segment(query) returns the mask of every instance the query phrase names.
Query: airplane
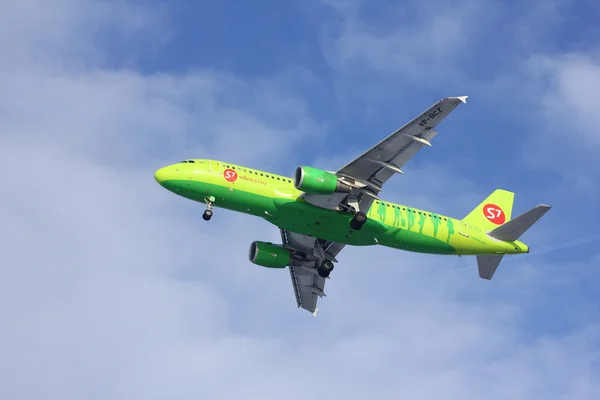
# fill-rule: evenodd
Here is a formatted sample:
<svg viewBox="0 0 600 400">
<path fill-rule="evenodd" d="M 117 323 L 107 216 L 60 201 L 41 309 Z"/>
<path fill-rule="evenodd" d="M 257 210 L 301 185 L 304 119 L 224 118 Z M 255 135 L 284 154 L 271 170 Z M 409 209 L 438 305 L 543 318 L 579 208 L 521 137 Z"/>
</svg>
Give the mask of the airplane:
<svg viewBox="0 0 600 400">
<path fill-rule="evenodd" d="M 206 204 L 202 219 L 210 221 L 215 207 L 260 217 L 279 228 L 282 244 L 254 240 L 250 245 L 248 255 L 250 262 L 263 267 L 281 269 L 288 267 L 298 308 L 302 308 L 316 315 L 318 299 L 325 296 L 324 287 L 337 261 L 336 257 L 345 246 L 364 246 L 379 245 L 411 252 L 443 255 L 476 256 L 480 278 L 491 280 L 504 255 L 529 253 L 530 248 L 518 238 L 541 218 L 551 207 L 542 203 L 511 220 L 515 193 L 498 188 L 461 220 L 428 211 L 382 200 L 379 196 L 383 186 L 392 176 L 404 174 L 400 168 L 422 148 L 432 146 L 431 141 L 438 133 L 435 128 L 459 105 L 466 102 L 467 96 L 443 98 L 359 156 L 336 171 L 328 171 L 308 166 L 298 166 L 292 178 L 223 161 L 208 159 L 189 159 L 155 170 L 155 179 L 162 187 L 184 198 Z"/>
</svg>

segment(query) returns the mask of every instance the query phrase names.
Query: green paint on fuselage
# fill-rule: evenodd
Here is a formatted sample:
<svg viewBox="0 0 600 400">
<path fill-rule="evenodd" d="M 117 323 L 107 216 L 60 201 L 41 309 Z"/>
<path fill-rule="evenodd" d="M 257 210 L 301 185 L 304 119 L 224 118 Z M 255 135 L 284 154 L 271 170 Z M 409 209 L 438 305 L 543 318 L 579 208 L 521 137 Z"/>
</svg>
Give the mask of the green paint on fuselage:
<svg viewBox="0 0 600 400">
<path fill-rule="evenodd" d="M 352 215 L 348 213 L 325 209 L 309 204 L 301 197 L 302 193 L 295 188 L 290 178 L 216 161 L 196 160 L 195 164 L 176 164 L 162 169 L 160 184 L 171 191 L 191 200 L 203 203 L 208 196 L 215 196 L 215 207 L 253 215 L 263 218 L 278 227 L 302 234 L 356 246 L 379 245 L 416 252 L 436 254 L 466 254 L 522 253 L 525 247 L 518 242 L 501 242 L 493 240 L 474 226 L 467 235 L 455 231 L 454 227 L 461 222 L 451 218 L 397 204 L 375 200 L 367 213 L 368 220 L 361 230 L 352 230 L 349 225 Z M 231 183 L 225 179 L 223 171 L 229 168 L 236 170 L 238 179 Z"/>
<path fill-rule="evenodd" d="M 408 230 L 411 230 L 414 225 L 415 221 L 415 212 L 413 209 L 409 208 L 407 208 L 408 218 Z"/>
<path fill-rule="evenodd" d="M 446 242 L 449 243 L 451 236 L 455 233 L 454 228 L 453 220 L 450 218 L 448 218 L 447 221 L 447 235 Z"/>
<path fill-rule="evenodd" d="M 432 219 L 431 219 L 433 227 L 433 237 L 437 237 L 438 229 L 439 229 L 439 225 L 441 218 L 439 215 L 432 213 L 431 216 Z"/>
<path fill-rule="evenodd" d="M 385 222 L 386 212 L 386 207 L 384 203 L 382 202 L 379 204 L 378 211 L 379 218 L 381 222 Z"/>
<path fill-rule="evenodd" d="M 419 233 L 422 233 L 423 231 L 426 219 L 426 217 L 425 213 L 423 213 L 419 212 L 419 224 L 418 222 L 419 228 Z"/>
<path fill-rule="evenodd" d="M 394 221 L 393 226 L 397 228 L 400 227 L 405 227 L 405 220 L 401 211 L 401 207 L 395 206 L 394 209 Z"/>
</svg>

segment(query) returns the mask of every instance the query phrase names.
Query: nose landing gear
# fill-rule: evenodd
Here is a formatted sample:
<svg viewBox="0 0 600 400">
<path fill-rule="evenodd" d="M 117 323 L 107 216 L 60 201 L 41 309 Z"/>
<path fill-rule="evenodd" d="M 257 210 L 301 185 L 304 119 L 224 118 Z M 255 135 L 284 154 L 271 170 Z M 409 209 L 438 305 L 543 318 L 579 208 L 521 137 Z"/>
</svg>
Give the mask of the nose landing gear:
<svg viewBox="0 0 600 400">
<path fill-rule="evenodd" d="M 207 207 L 202 216 L 202 217 L 205 221 L 209 221 L 212 218 L 213 214 L 213 210 L 215 203 L 215 199 L 213 196 L 209 196 L 211 197 L 205 198 L 205 200 Z"/>
</svg>

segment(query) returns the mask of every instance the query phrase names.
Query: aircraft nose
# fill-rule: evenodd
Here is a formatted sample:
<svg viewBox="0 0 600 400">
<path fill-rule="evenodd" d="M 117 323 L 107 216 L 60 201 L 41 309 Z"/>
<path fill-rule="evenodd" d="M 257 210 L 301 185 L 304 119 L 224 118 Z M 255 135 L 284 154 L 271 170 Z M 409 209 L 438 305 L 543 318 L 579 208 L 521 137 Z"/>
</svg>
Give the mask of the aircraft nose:
<svg viewBox="0 0 600 400">
<path fill-rule="evenodd" d="M 154 175 L 154 177 L 157 182 L 158 183 L 162 185 L 162 183 L 166 180 L 168 172 L 167 169 L 167 167 L 164 167 L 157 170 L 156 171 Z"/>
</svg>

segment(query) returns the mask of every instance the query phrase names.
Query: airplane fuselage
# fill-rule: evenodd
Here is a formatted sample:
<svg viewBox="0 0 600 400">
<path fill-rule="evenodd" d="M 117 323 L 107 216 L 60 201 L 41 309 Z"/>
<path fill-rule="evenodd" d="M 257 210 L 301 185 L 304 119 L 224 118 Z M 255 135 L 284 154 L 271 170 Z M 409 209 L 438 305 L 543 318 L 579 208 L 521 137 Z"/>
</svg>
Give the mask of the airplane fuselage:
<svg viewBox="0 0 600 400">
<path fill-rule="evenodd" d="M 368 220 L 360 230 L 353 230 L 349 224 L 353 215 L 348 212 L 324 209 L 306 202 L 301 196 L 303 192 L 295 188 L 292 178 L 216 160 L 194 159 L 161 168 L 155 173 L 155 179 L 168 190 L 190 200 L 205 203 L 210 197 L 214 197 L 214 206 L 263 218 L 278 227 L 301 234 L 354 246 L 380 245 L 408 251 L 433 254 L 455 255 L 516 254 L 529 252 L 529 248 L 520 241 L 508 242 L 496 240 L 477 227 L 450 217 L 403 205 L 375 200 L 367 212 Z"/>
</svg>

